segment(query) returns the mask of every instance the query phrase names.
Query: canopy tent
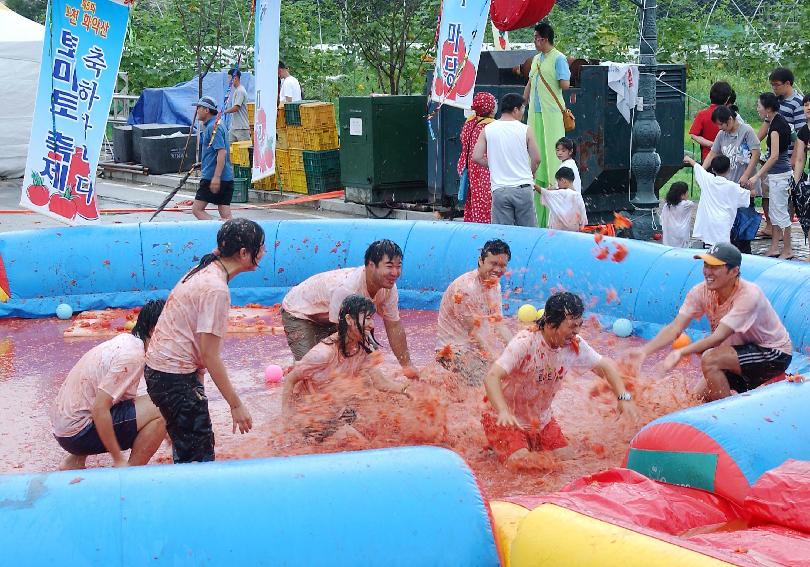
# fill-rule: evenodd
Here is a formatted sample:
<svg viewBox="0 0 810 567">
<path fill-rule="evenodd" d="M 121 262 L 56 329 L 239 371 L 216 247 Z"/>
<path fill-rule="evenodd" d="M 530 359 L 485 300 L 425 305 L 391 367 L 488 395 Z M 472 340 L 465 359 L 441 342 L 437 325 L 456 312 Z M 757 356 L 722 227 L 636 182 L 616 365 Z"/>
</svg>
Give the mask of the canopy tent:
<svg viewBox="0 0 810 567">
<path fill-rule="evenodd" d="M 23 177 L 35 102 L 33 94 L 37 89 L 45 27 L 29 20 L 7 8 L 4 3 L 0 3 L 0 125 L 0 178 L 14 178 Z"/>
</svg>

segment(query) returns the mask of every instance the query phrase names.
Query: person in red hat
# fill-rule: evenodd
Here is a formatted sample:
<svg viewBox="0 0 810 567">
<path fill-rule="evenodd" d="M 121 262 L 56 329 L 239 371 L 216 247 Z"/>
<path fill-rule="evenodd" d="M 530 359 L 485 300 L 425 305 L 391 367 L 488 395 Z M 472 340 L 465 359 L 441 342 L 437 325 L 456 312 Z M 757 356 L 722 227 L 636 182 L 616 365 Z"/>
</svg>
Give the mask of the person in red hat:
<svg viewBox="0 0 810 567">
<path fill-rule="evenodd" d="M 467 197 L 464 203 L 464 222 L 491 223 L 491 205 L 490 176 L 488 167 L 478 164 L 471 159 L 471 155 L 479 136 L 486 125 L 493 121 L 496 107 L 496 98 L 489 92 L 477 92 L 473 98 L 471 109 L 476 113 L 468 119 L 463 126 L 460 136 L 462 146 L 457 168 L 459 175 L 467 168 L 469 184 Z"/>
</svg>

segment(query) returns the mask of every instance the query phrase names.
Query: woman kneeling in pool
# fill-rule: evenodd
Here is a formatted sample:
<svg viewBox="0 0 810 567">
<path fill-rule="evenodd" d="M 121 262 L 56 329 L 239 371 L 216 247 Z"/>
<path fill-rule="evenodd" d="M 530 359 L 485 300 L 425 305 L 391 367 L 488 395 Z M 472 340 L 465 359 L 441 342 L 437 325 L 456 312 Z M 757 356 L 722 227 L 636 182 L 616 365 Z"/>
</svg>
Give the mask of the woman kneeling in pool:
<svg viewBox="0 0 810 567">
<path fill-rule="evenodd" d="M 338 320 L 338 332 L 317 344 L 297 363 L 285 378 L 282 399 L 282 408 L 288 415 L 307 416 L 307 424 L 301 428 L 305 436 L 320 442 L 340 431 L 342 436 L 362 436 L 351 426 L 357 419 L 357 406 L 368 381 L 379 391 L 398 393 L 410 397 L 407 392 L 410 382 L 397 382 L 384 377 L 378 367 L 383 356 L 376 350 L 379 345 L 373 335 L 373 318 L 375 307 L 372 301 L 359 295 L 350 295 L 342 302 Z M 327 407 L 326 416 L 320 415 L 315 419 L 313 413 L 321 413 L 317 407 L 321 398 Z M 296 394 L 296 388 L 300 383 L 301 387 Z"/>
</svg>

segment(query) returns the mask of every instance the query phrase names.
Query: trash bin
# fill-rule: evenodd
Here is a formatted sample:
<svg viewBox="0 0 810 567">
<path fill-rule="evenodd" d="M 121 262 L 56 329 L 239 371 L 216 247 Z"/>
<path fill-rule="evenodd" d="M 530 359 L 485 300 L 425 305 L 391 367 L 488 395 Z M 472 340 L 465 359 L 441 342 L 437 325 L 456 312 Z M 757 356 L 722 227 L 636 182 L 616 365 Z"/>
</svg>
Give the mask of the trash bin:
<svg viewBox="0 0 810 567">
<path fill-rule="evenodd" d="M 195 162 L 197 143 L 197 136 L 177 132 L 173 134 L 144 137 L 140 139 L 142 151 L 142 165 L 148 169 L 150 175 L 160 175 L 168 173 L 178 173 L 182 171 L 188 171 Z"/>
<path fill-rule="evenodd" d="M 132 138 L 133 160 L 137 163 L 142 163 L 142 138 L 170 134 L 177 132 L 181 132 L 185 134 L 189 133 L 190 127 L 186 125 L 170 124 L 138 124 L 132 126 Z"/>
</svg>

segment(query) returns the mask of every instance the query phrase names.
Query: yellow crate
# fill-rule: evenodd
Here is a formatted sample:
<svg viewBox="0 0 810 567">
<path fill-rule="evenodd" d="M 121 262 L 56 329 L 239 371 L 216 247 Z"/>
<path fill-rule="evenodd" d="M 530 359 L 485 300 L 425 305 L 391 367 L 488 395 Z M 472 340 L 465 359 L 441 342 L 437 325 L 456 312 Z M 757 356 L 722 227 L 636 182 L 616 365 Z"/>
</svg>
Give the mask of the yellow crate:
<svg viewBox="0 0 810 567">
<path fill-rule="evenodd" d="M 333 127 L 328 129 L 305 129 L 303 137 L 303 149 L 314 151 L 319 151 L 336 149 L 340 146 L 336 129 Z"/>
<path fill-rule="evenodd" d="M 301 150 L 289 149 L 289 166 L 290 170 L 299 172 L 303 172 L 305 171 L 303 159 L 303 151 Z"/>
<path fill-rule="evenodd" d="M 262 190 L 269 191 L 276 190 L 278 186 L 277 182 L 277 178 L 275 174 L 270 176 L 253 183 L 253 188 L 257 190 Z"/>
<path fill-rule="evenodd" d="M 254 122 L 255 112 L 255 103 L 251 102 L 246 103 L 246 107 L 248 114 L 248 121 L 251 126 Z"/>
<path fill-rule="evenodd" d="M 305 149 L 305 145 L 304 141 L 305 137 L 305 130 L 300 127 L 286 127 L 287 142 L 289 149 L 296 149 L 300 150 Z"/>
<path fill-rule="evenodd" d="M 276 128 L 286 128 L 285 114 L 284 105 L 282 102 L 278 107 L 277 112 L 277 117 Z"/>
<path fill-rule="evenodd" d="M 290 171 L 290 155 L 289 150 L 281 149 L 277 147 L 275 152 L 276 166 L 279 169 L 286 171 Z"/>
<path fill-rule="evenodd" d="M 330 128 L 334 129 L 336 125 L 334 105 L 330 103 L 317 102 L 313 103 L 304 104 L 300 106 L 301 125 L 305 128 L 318 129 L 326 129 Z"/>
<path fill-rule="evenodd" d="M 285 150 L 289 148 L 288 133 L 288 129 L 278 129 L 277 132 L 277 139 L 276 148 L 285 149 Z"/>
<path fill-rule="evenodd" d="M 292 171 L 289 177 L 290 183 L 284 186 L 284 190 L 296 193 L 308 194 L 306 176 L 303 171 Z"/>
<path fill-rule="evenodd" d="M 250 157 L 249 150 L 252 146 L 252 141 L 239 141 L 230 144 L 230 159 L 232 164 L 246 167 L 250 167 Z"/>
</svg>

